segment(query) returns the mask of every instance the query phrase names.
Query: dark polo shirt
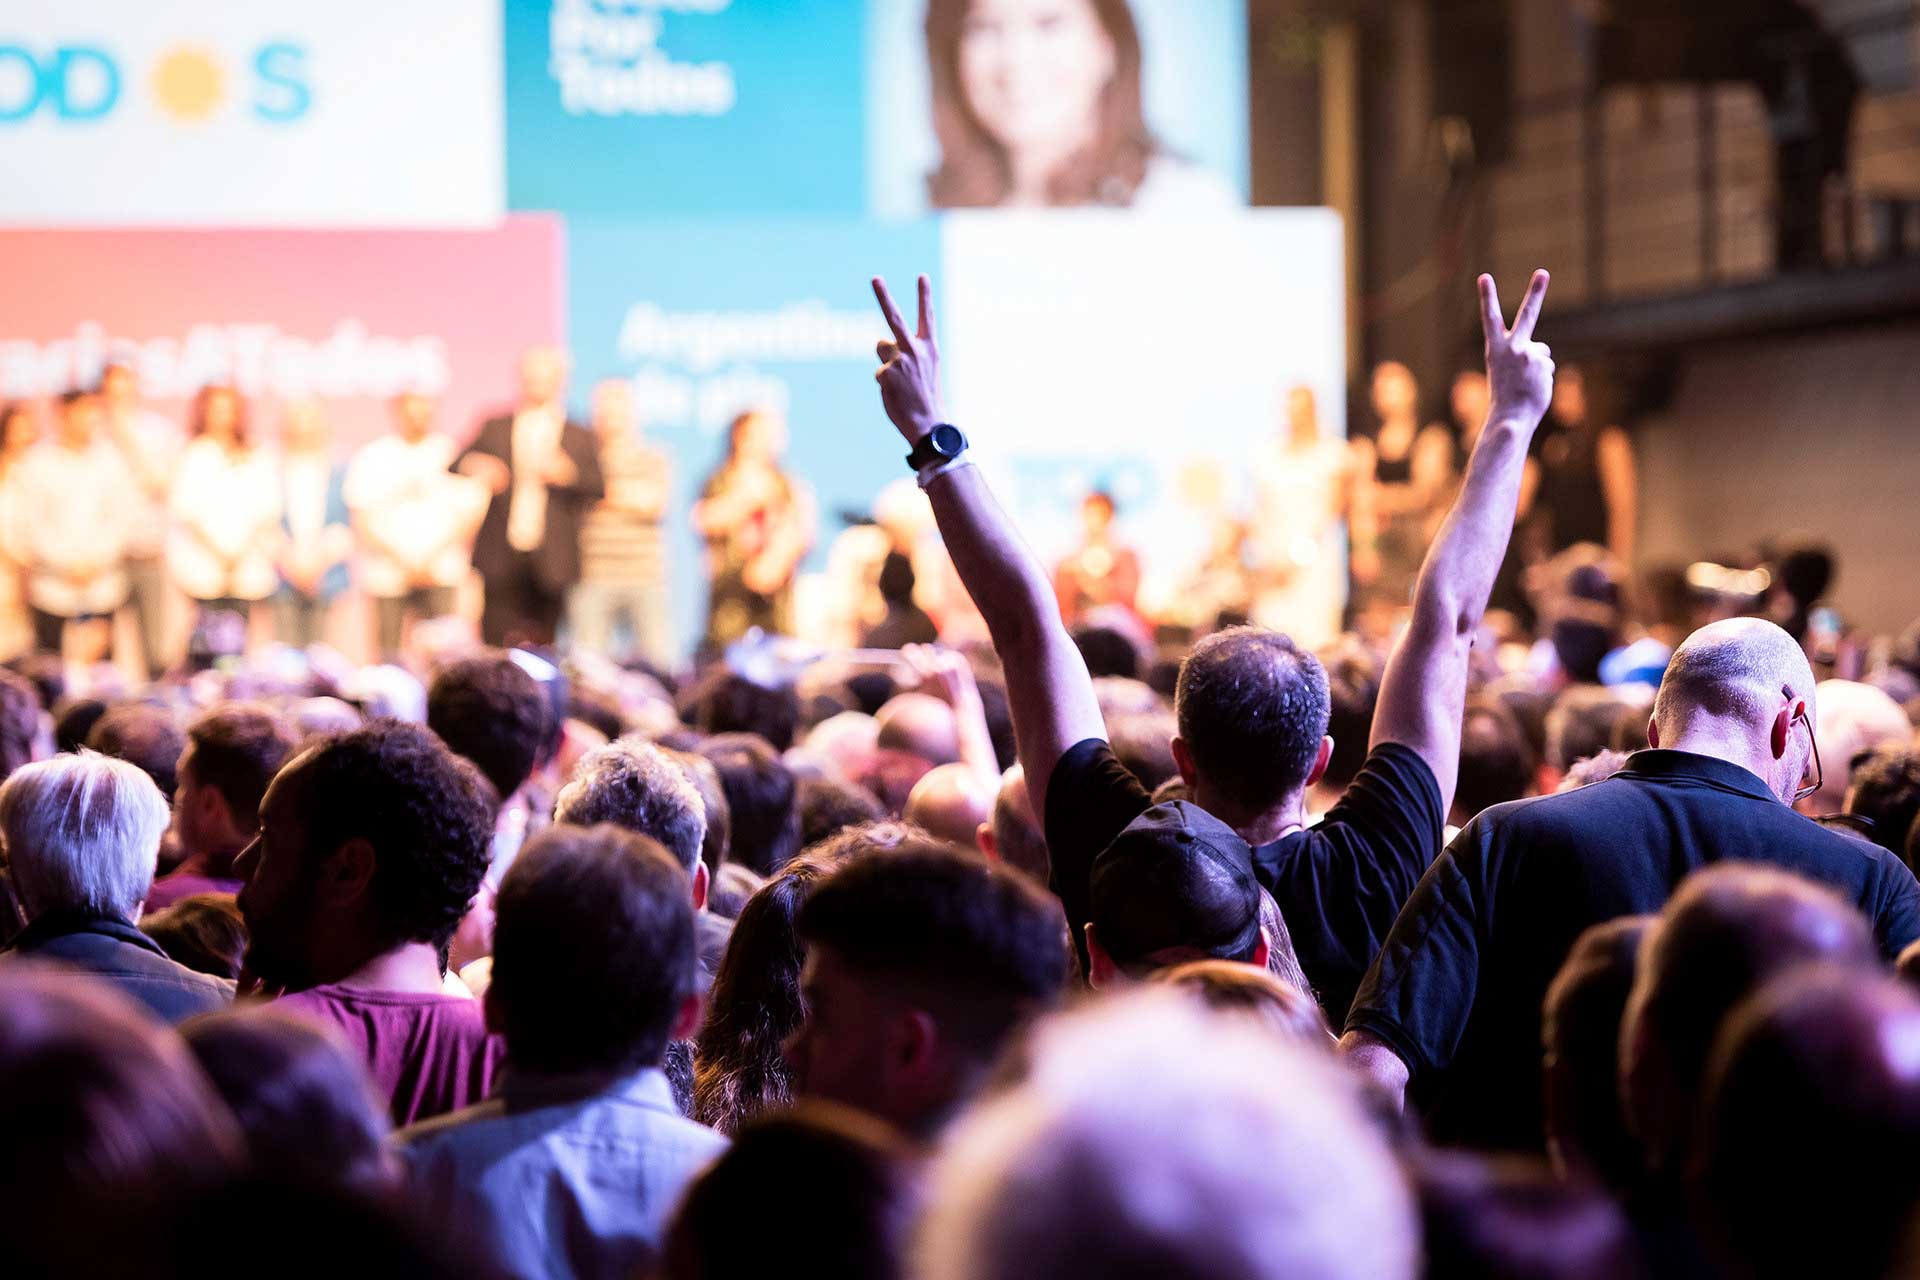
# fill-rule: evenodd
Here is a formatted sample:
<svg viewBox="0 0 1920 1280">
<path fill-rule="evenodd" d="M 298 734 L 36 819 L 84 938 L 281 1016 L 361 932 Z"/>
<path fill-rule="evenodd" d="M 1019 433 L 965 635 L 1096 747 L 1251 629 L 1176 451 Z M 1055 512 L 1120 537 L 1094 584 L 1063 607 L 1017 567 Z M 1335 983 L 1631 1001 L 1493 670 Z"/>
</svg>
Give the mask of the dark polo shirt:
<svg viewBox="0 0 1920 1280">
<path fill-rule="evenodd" d="M 1541 1013 L 1545 992 L 1578 935 L 1589 926 L 1621 915 L 1658 912 L 1686 874 L 1721 860 L 1764 862 L 1822 881 L 1864 912 L 1889 959 L 1920 934 L 1920 887 L 1899 859 L 1874 844 L 1821 827 L 1777 800 L 1756 775 L 1728 762 L 1683 752 L 1650 749 L 1633 755 L 1625 770 L 1598 784 L 1571 793 L 1496 806 L 1471 822 L 1421 879 L 1361 987 L 1345 1026 L 1371 1033 L 1390 1045 L 1411 1071 L 1409 1102 L 1424 1113 L 1436 1142 L 1491 1148 L 1538 1149 L 1542 1144 Z"/>
</svg>

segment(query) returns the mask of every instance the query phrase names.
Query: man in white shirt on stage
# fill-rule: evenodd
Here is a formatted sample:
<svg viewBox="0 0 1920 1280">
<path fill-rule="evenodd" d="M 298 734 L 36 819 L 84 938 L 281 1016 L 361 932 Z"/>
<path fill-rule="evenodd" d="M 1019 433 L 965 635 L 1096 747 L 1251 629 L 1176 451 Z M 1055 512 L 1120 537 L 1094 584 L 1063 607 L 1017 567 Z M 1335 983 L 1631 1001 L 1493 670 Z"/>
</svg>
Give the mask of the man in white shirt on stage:
<svg viewBox="0 0 1920 1280">
<path fill-rule="evenodd" d="M 454 613 L 458 588 L 471 570 L 470 542 L 487 502 L 487 491 L 473 480 L 450 471 L 459 449 L 450 436 L 433 429 L 435 403 L 423 393 L 408 391 L 394 398 L 395 429 L 361 447 L 349 466 L 343 491 L 360 542 L 360 581 L 376 606 L 378 654 L 384 661 L 400 653 L 406 619 L 428 620 Z"/>
</svg>

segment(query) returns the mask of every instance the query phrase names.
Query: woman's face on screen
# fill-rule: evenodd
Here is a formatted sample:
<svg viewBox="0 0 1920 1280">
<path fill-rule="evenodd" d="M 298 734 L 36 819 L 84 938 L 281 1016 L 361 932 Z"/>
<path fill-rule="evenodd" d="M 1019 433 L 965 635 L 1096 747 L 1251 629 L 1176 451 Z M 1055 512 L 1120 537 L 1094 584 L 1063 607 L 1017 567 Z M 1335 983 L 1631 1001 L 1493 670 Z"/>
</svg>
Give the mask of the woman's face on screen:
<svg viewBox="0 0 1920 1280">
<path fill-rule="evenodd" d="M 1096 123 L 1099 98 L 1115 70 L 1115 49 L 1090 0 L 972 0 L 963 29 L 959 61 L 960 81 L 970 109 L 988 133 L 1010 152 L 1063 157 L 1091 139 Z"/>
</svg>

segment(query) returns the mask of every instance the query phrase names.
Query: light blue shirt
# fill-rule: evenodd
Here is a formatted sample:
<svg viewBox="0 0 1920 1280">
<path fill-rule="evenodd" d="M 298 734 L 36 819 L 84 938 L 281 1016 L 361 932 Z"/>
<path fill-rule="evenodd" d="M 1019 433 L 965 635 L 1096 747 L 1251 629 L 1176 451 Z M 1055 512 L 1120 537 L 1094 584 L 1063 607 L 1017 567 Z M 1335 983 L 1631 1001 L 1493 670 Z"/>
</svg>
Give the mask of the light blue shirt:
<svg viewBox="0 0 1920 1280">
<path fill-rule="evenodd" d="M 666 1075 L 651 1067 L 628 1077 L 560 1078 L 509 1075 L 502 1091 L 482 1104 L 404 1129 L 395 1137 L 412 1187 L 426 1213 L 467 1236 L 507 1273 L 516 1277 L 628 1277 L 655 1261 L 668 1220 L 687 1184 L 727 1147 L 726 1138 L 678 1113 Z"/>
</svg>

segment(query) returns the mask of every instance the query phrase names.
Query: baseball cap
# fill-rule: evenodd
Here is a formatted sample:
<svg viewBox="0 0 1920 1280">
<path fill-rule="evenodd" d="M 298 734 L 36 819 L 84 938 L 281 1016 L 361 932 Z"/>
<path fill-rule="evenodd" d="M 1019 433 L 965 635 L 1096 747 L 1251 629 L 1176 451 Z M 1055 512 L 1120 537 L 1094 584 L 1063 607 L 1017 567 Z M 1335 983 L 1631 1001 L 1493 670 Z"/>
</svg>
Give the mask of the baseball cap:
<svg viewBox="0 0 1920 1280">
<path fill-rule="evenodd" d="M 1155 805 L 1130 823 L 1094 861 L 1090 879 L 1090 914 L 1102 947 L 1121 967 L 1136 965 L 1170 948 L 1190 949 L 1212 958 L 1244 960 L 1254 952 L 1260 933 L 1260 890 L 1252 871 L 1251 847 L 1224 822 L 1186 800 Z"/>
</svg>

